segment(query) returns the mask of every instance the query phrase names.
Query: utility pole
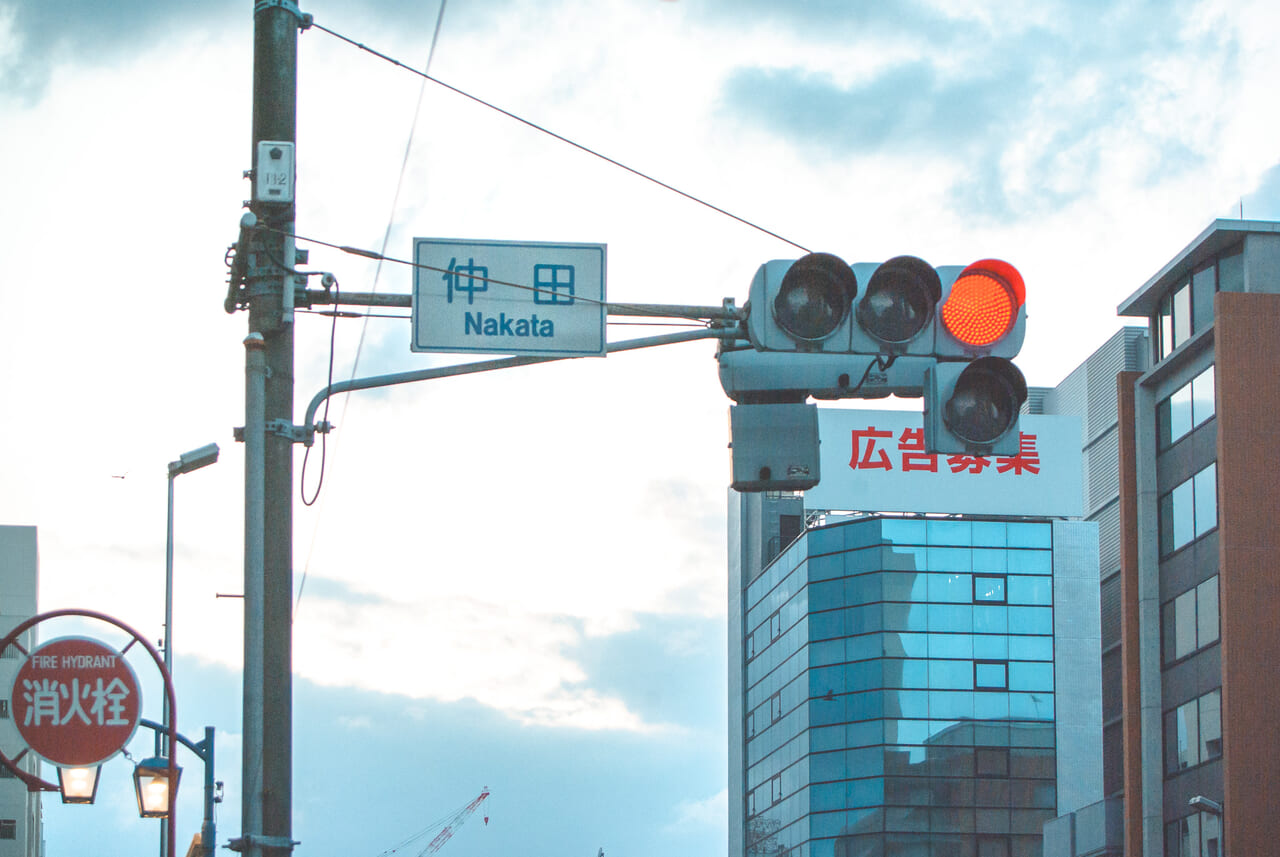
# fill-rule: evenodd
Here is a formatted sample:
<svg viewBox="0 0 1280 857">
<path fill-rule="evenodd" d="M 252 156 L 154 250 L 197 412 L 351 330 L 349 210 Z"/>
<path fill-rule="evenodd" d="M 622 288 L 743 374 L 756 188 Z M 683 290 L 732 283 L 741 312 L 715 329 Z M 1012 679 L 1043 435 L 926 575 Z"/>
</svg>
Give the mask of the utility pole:
<svg viewBox="0 0 1280 857">
<path fill-rule="evenodd" d="M 292 701 L 291 697 L 292 481 L 294 354 L 293 310 L 295 253 L 292 238 L 295 215 L 293 191 L 297 74 L 297 35 L 305 21 L 294 0 L 255 0 L 252 131 L 253 197 L 249 210 L 264 229 L 250 230 L 245 285 L 250 324 L 246 345 L 245 641 L 243 729 L 242 835 L 231 847 L 253 857 L 287 857 L 291 850 Z"/>
</svg>

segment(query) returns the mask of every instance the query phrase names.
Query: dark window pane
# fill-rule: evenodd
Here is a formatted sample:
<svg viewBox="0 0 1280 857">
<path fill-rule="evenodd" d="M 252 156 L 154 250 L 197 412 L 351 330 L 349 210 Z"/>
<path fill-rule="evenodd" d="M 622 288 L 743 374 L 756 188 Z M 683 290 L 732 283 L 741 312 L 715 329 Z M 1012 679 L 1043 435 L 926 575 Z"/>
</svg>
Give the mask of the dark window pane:
<svg viewBox="0 0 1280 857">
<path fill-rule="evenodd" d="M 1175 549 L 1173 533 L 1173 501 L 1172 494 L 1165 494 L 1159 498 L 1158 506 L 1159 552 L 1162 557 L 1170 553 Z"/>
<path fill-rule="evenodd" d="M 1158 448 L 1162 450 L 1171 445 L 1173 437 L 1171 423 L 1171 400 L 1167 398 L 1162 400 L 1157 404 L 1156 415 Z"/>
<path fill-rule="evenodd" d="M 1175 645 L 1174 659 L 1182 658 L 1197 649 L 1196 640 L 1196 590 L 1191 590 L 1177 597 L 1174 602 Z"/>
<path fill-rule="evenodd" d="M 1175 601 L 1170 601 L 1162 605 L 1162 646 L 1164 663 L 1169 663 L 1177 658 L 1176 649 L 1176 626 Z"/>
<path fill-rule="evenodd" d="M 1158 360 L 1168 356 L 1173 349 L 1173 335 L 1172 302 L 1171 295 L 1165 294 L 1162 299 L 1154 323 L 1156 355 Z"/>
<path fill-rule="evenodd" d="M 975 772 L 978 777 L 1008 777 L 1010 770 L 1010 750 L 1006 748 L 990 748 L 978 747 L 975 752 Z"/>
<path fill-rule="evenodd" d="M 1211 326 L 1213 319 L 1213 298 L 1216 288 L 1215 267 L 1212 263 L 1206 267 L 1194 273 L 1192 279 L 1193 324 L 1196 331 L 1203 330 Z"/>
</svg>

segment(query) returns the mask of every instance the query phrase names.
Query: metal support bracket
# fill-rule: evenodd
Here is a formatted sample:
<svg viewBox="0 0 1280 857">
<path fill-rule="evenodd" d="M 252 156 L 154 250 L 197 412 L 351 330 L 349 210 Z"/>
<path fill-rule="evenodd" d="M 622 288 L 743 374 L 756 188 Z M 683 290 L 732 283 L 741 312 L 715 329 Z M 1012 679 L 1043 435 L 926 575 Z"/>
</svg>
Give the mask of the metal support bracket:
<svg viewBox="0 0 1280 857">
<path fill-rule="evenodd" d="M 285 437 L 295 443 L 302 443 L 308 446 L 311 445 L 314 433 L 329 433 L 334 426 L 328 421 L 318 422 L 309 432 L 306 427 L 296 426 L 285 420 L 270 420 L 265 423 L 264 429 L 269 433 Z M 233 429 L 233 437 L 236 442 L 244 443 L 244 427 L 236 425 Z"/>
<path fill-rule="evenodd" d="M 307 434 L 302 427 L 294 426 L 290 421 L 279 419 L 267 420 L 265 423 L 265 429 L 267 433 L 282 436 L 296 443 L 306 442 Z"/>
<path fill-rule="evenodd" d="M 283 848 L 291 850 L 302 842 L 286 837 L 248 834 L 242 837 L 231 839 L 227 846 L 231 851 L 241 852 L 254 846 L 262 848 Z"/>
</svg>

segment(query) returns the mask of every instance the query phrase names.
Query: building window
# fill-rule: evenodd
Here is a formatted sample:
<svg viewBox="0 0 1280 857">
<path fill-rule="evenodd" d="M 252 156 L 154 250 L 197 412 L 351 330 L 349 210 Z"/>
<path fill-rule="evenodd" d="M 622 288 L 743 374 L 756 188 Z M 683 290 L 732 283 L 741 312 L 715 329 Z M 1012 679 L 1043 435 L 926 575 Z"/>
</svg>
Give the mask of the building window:
<svg viewBox="0 0 1280 857">
<path fill-rule="evenodd" d="M 782 800 L 782 789 L 781 774 L 773 776 L 770 782 L 771 804 L 776 804 Z"/>
<path fill-rule="evenodd" d="M 1211 464 L 1160 498 L 1159 507 L 1160 555 L 1166 556 L 1217 527 L 1216 482 L 1216 464 Z"/>
<path fill-rule="evenodd" d="M 1009 774 L 1010 750 L 1006 747 L 978 747 L 975 751 L 975 771 L 977 776 L 1007 778 Z"/>
<path fill-rule="evenodd" d="M 1157 317 L 1156 338 L 1159 359 L 1163 359 L 1190 338 L 1192 331 L 1191 306 L 1191 280 L 1184 280 L 1161 298 Z"/>
<path fill-rule="evenodd" d="M 973 602 L 978 603 L 1006 603 L 1007 599 L 1006 592 L 1006 575 L 988 575 L 974 574 L 973 579 Z"/>
<path fill-rule="evenodd" d="M 1173 774 L 1222 756 L 1221 695 L 1219 690 L 1215 690 L 1165 713 L 1165 741 L 1166 773 Z"/>
<path fill-rule="evenodd" d="M 1182 281 L 1172 288 L 1163 298 L 1152 321 L 1153 347 L 1157 360 L 1162 360 L 1194 334 L 1211 326 L 1213 321 L 1213 296 L 1218 291 L 1244 291 L 1243 245 L 1238 245 L 1194 271 L 1190 278 Z"/>
<path fill-rule="evenodd" d="M 976 689 L 983 689 L 1006 690 L 1008 686 L 1008 661 L 974 661 L 974 685 Z"/>
<path fill-rule="evenodd" d="M 770 641 L 777 639 L 781 634 L 781 621 L 780 612 L 776 612 L 769 617 L 769 635 Z"/>
<path fill-rule="evenodd" d="M 1162 606 L 1163 646 L 1164 663 L 1168 664 L 1183 658 L 1219 640 L 1218 575 L 1183 593 Z"/>
<path fill-rule="evenodd" d="M 1157 424 L 1159 448 L 1164 450 L 1213 416 L 1215 412 L 1215 382 L 1214 367 L 1210 366 L 1187 384 L 1159 403 L 1157 410 Z"/>
<path fill-rule="evenodd" d="M 1169 857 L 1221 857 L 1222 851 L 1221 818 L 1211 813 L 1201 812 L 1184 817 L 1166 825 L 1166 843 L 1165 854 Z"/>
<path fill-rule="evenodd" d="M 776 722 L 782 718 L 782 706 L 780 692 L 772 695 L 770 701 L 771 722 Z"/>
<path fill-rule="evenodd" d="M 0 778 L 16 778 L 14 773 L 9 767 L 4 765 L 0 765 Z"/>
<path fill-rule="evenodd" d="M 16 839 L 16 828 L 17 824 L 15 819 L 0 819 L 0 840 L 12 840 Z"/>
</svg>

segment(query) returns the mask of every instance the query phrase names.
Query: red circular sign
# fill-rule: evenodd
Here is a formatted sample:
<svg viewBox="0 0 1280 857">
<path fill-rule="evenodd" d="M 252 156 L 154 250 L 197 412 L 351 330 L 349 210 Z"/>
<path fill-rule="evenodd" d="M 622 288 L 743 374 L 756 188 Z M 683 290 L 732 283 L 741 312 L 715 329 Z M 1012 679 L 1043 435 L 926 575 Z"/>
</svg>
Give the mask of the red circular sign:
<svg viewBox="0 0 1280 857">
<path fill-rule="evenodd" d="M 123 655 L 103 643 L 83 637 L 60 637 L 36 648 L 17 672 L 10 694 L 12 716 L 19 732 L 36 755 L 57 766 L 84 767 L 98 765 L 116 754 L 129 742 L 137 728 L 141 711 L 141 694 L 136 676 Z"/>
</svg>

